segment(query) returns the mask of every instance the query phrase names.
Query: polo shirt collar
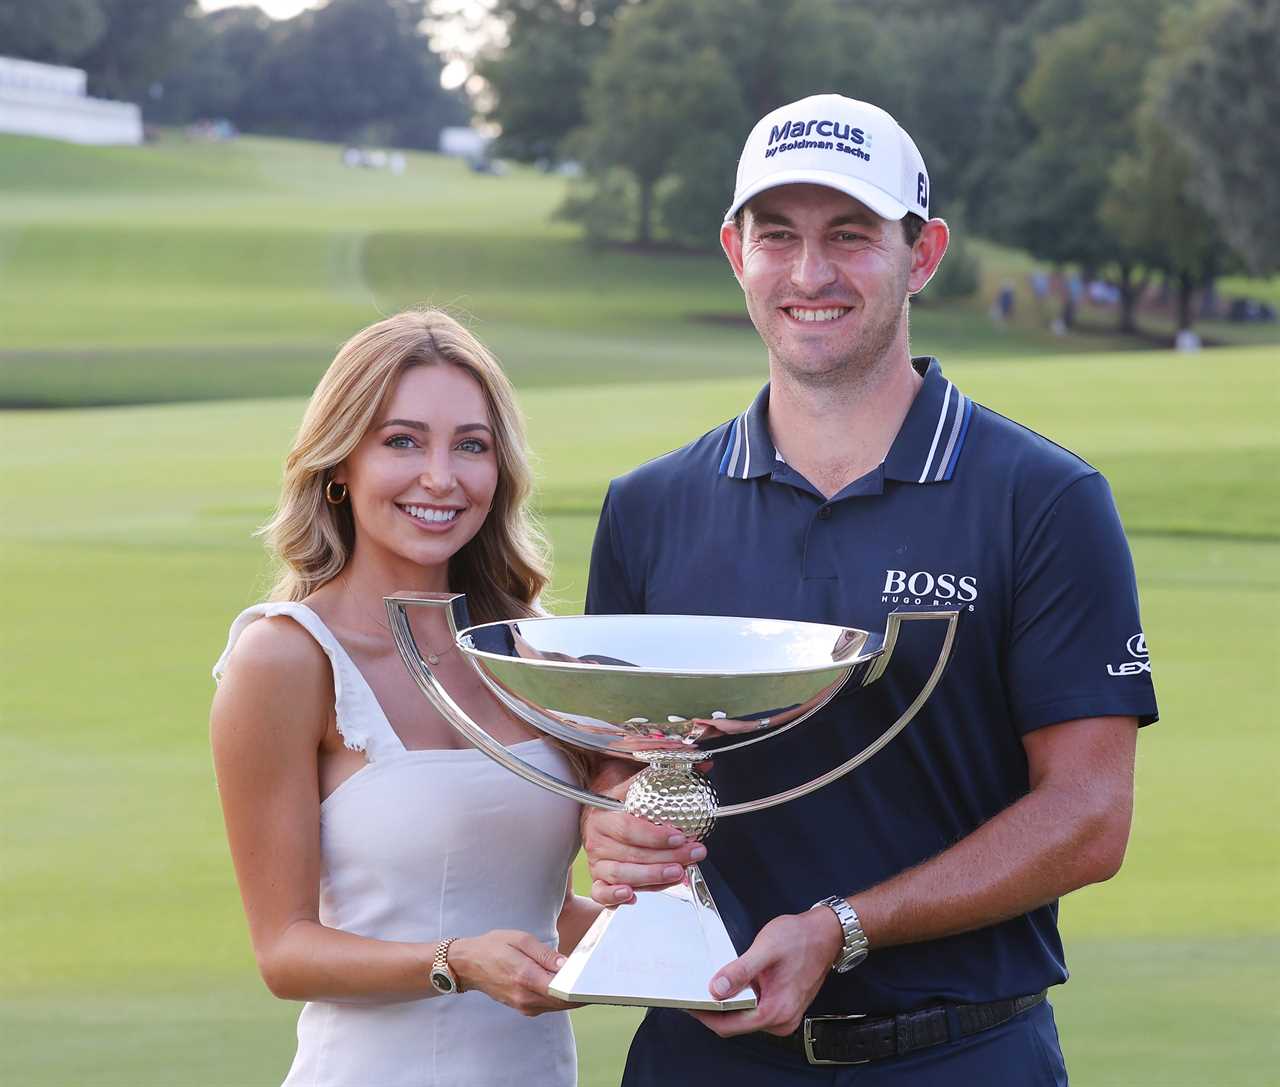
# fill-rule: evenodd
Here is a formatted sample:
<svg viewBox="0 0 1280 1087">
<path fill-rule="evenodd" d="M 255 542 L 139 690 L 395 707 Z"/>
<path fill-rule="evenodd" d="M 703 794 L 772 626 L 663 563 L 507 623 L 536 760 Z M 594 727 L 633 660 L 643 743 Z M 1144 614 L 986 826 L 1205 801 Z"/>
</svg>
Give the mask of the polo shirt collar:
<svg viewBox="0 0 1280 1087">
<path fill-rule="evenodd" d="M 719 466 L 719 474 L 738 479 L 749 479 L 771 474 L 777 466 L 780 458 L 771 440 L 768 425 L 769 384 L 765 384 L 750 406 L 730 424 L 727 446 Z"/>
<path fill-rule="evenodd" d="M 932 483 L 951 480 L 964 444 L 973 409 L 973 402 L 946 379 L 935 357 L 913 357 L 913 364 L 924 380 L 885 459 L 884 470 L 886 478 L 913 483 Z"/>
<path fill-rule="evenodd" d="M 974 404 L 945 378 L 936 357 L 914 357 L 913 364 L 924 379 L 883 464 L 885 477 L 903 482 L 932 483 L 951 479 L 963 447 Z M 738 479 L 750 479 L 772 474 L 782 460 L 771 440 L 768 425 L 769 385 L 766 384 L 745 411 L 730 423 L 726 448 L 718 468 L 719 474 Z"/>
</svg>

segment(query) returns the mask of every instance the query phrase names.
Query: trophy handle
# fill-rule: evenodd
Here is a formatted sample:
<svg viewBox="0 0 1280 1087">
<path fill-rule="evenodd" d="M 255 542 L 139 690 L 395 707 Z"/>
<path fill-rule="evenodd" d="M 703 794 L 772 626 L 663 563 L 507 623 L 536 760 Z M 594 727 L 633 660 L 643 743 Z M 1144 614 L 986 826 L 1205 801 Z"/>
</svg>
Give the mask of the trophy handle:
<svg viewBox="0 0 1280 1087">
<path fill-rule="evenodd" d="M 761 799 L 720 807 L 717 812 L 717 818 L 763 810 L 807 795 L 842 777 L 875 755 L 909 724 L 930 696 L 945 671 L 953 648 L 959 613 L 956 609 L 939 610 L 897 611 L 888 614 L 882 652 L 862 681 L 863 687 L 879 678 L 886 669 L 896 644 L 902 622 L 918 620 L 942 620 L 948 624 L 936 664 L 920 692 L 899 718 L 876 739 L 847 761 L 804 785 Z"/>
<path fill-rule="evenodd" d="M 456 639 L 459 629 L 467 626 L 464 594 L 403 592 L 384 598 L 393 639 L 408 670 L 427 699 L 449 724 L 498 763 L 523 779 L 559 795 L 594 807 L 617 811 L 625 810 L 622 802 L 576 787 L 520 759 L 473 721 L 453 699 L 435 676 L 416 643 L 408 618 L 407 608 L 424 606 L 444 609 L 451 635 Z"/>
</svg>

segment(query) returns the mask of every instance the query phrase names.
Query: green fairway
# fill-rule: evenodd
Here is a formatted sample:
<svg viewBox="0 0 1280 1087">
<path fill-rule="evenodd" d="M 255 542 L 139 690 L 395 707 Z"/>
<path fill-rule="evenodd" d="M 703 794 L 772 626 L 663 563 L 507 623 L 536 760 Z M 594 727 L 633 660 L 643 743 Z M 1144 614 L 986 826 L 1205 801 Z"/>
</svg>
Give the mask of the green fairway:
<svg viewBox="0 0 1280 1087">
<path fill-rule="evenodd" d="M 8 565 L 0 662 L 0 714 L 8 747 L 0 806 L 5 829 L 1 1082 L 28 1085 L 234 1085 L 276 1082 L 288 1063 L 296 1007 L 273 1000 L 257 980 L 222 835 L 207 750 L 208 670 L 234 613 L 264 588 L 264 561 L 249 534 L 271 508 L 282 454 L 303 404 L 284 400 L 0 414 L 7 513 L 0 536 Z M 1253 348 L 1194 359 L 1152 354 L 950 364 L 947 371 L 977 398 L 1071 445 L 1109 474 L 1132 535 L 1163 718 L 1141 737 L 1136 825 L 1126 867 L 1115 881 L 1068 898 L 1061 912 L 1074 979 L 1053 995 L 1075 1081 L 1087 1085 L 1259 1085 L 1272 1082 L 1280 934 L 1275 915 L 1280 814 L 1275 791 L 1280 518 L 1273 353 Z M 760 376 L 710 381 L 528 389 L 523 396 L 539 458 L 540 502 L 556 546 L 555 607 L 579 610 L 594 518 L 606 479 L 736 413 L 753 393 Z M 591 1008 L 577 1015 L 584 1085 L 615 1084 L 635 1013 Z"/>
<path fill-rule="evenodd" d="M 459 161 L 412 153 L 404 176 L 344 168 L 336 146 L 247 137 L 230 144 L 190 143 L 174 138 L 140 148 L 70 148 L 46 140 L 0 137 L 0 406 L 60 406 L 304 394 L 350 331 L 404 305 L 431 302 L 474 317 L 477 330 L 504 358 L 520 386 L 712 378 L 754 372 L 760 347 L 744 321 L 737 287 L 720 255 L 586 248 L 573 227 L 550 218 L 564 195 L 564 181 L 521 167 L 502 177 L 471 174 Z M 1045 330 L 1048 317 L 1024 298 L 1010 327 L 995 328 L 985 307 L 1002 278 L 1016 279 L 1023 291 L 1030 260 L 981 244 L 985 292 L 971 301 L 943 304 L 926 299 L 913 310 L 916 347 L 953 358 L 989 359 L 1143 346 L 1100 332 L 1056 339 Z M 1214 337 L 1280 337 L 1275 325 L 1213 331 Z M 1086 323 L 1102 329 L 1115 318 L 1100 311 Z"/>
</svg>

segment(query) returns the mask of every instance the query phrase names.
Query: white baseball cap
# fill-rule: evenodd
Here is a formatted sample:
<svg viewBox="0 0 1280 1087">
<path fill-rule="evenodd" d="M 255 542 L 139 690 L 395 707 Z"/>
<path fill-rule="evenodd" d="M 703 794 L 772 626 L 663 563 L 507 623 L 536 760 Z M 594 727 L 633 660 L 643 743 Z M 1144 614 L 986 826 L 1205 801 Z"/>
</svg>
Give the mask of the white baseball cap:
<svg viewBox="0 0 1280 1087">
<path fill-rule="evenodd" d="M 723 220 L 730 223 L 739 209 L 761 191 L 789 184 L 808 183 L 834 188 L 862 202 L 885 220 L 901 220 L 908 212 L 929 219 L 929 177 L 916 144 L 889 113 L 869 103 L 834 94 L 813 95 L 772 111 L 758 122 L 749 134 L 738 164 L 734 199 Z"/>
</svg>

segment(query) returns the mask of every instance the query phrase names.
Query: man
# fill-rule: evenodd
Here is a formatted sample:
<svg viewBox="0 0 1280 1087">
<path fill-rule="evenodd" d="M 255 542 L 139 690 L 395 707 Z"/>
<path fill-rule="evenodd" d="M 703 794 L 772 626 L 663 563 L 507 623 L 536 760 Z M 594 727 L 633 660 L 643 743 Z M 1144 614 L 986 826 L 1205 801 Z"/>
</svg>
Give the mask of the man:
<svg viewBox="0 0 1280 1087">
<path fill-rule="evenodd" d="M 721 241 L 769 357 L 769 383 L 738 418 L 610 484 L 593 549 L 588 611 L 774 616 L 882 630 L 893 608 L 958 607 L 962 613 L 950 669 L 914 723 L 860 771 L 801 800 L 718 824 L 704 870 L 741 955 L 710 983 L 720 998 L 753 986 L 760 1000 L 753 1012 L 650 1011 L 630 1050 L 625 1083 L 1011 1085 L 1067 1082 L 1046 989 L 1067 979 L 1056 923 L 1058 897 L 1116 873 L 1130 828 L 1137 726 L 1157 719 L 1130 557 L 1106 481 L 1078 457 L 973 402 L 943 376 L 937 361 L 908 354 L 908 297 L 925 287 L 948 247 L 947 224 L 929 216 L 929 177 L 915 144 L 888 114 L 866 103 L 820 94 L 766 115 L 747 137 Z M 717 760 L 712 774 L 723 804 L 769 795 L 811 779 L 847 759 L 896 717 L 922 686 L 939 649 L 934 624 L 911 624 L 886 675 L 871 687 L 841 695 L 806 727 Z M 636 889 L 666 885 L 705 848 L 631 816 L 592 811 L 583 820 L 597 901 L 624 904 Z"/>
</svg>

